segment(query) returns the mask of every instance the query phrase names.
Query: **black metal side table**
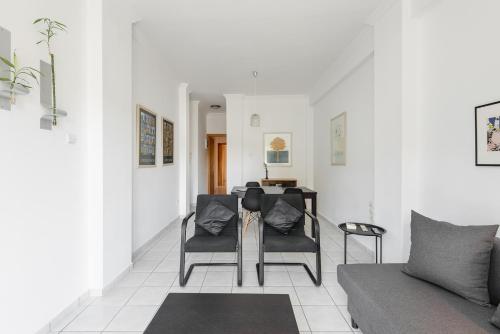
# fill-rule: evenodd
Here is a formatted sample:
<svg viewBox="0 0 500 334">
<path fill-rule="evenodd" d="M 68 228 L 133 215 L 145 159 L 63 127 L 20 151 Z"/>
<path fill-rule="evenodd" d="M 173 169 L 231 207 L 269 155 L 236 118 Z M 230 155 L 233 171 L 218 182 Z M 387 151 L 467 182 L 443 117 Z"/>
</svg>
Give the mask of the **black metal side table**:
<svg viewBox="0 0 500 334">
<path fill-rule="evenodd" d="M 382 263 L 382 252 L 383 250 L 382 237 L 387 231 L 383 228 L 375 225 L 369 224 L 357 223 L 351 222 L 339 224 L 338 226 L 344 233 L 344 263 L 347 264 L 347 236 L 352 234 L 356 235 L 367 236 L 375 237 L 375 257 L 376 263 Z M 380 257 L 378 251 L 379 247 L 379 238 L 380 240 Z M 356 228 L 348 228 L 348 225 L 352 225 Z M 365 230 L 361 227 L 364 226 Z"/>
</svg>

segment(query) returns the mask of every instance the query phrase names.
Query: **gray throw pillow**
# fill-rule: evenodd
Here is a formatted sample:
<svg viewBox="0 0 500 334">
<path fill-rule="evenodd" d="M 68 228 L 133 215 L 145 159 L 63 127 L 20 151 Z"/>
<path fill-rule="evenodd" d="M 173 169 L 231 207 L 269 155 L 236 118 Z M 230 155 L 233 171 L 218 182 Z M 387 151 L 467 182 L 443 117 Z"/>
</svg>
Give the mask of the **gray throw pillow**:
<svg viewBox="0 0 500 334">
<path fill-rule="evenodd" d="M 497 307 L 496 311 L 490 320 L 493 325 L 499 328 L 500 328 L 500 306 L 498 307 Z"/>
<path fill-rule="evenodd" d="M 500 301 L 500 239 L 495 237 L 494 245 L 491 254 L 490 270 L 489 283 L 489 287 L 490 303 L 494 305 L 498 305 Z"/>
<path fill-rule="evenodd" d="M 219 235 L 226 226 L 233 218 L 235 216 L 235 212 L 234 212 L 219 202 L 215 201 L 212 201 L 205 207 L 195 221 L 196 224 L 215 236 Z"/>
<path fill-rule="evenodd" d="M 498 225 L 482 226 L 459 226 L 444 222 L 436 221 L 412 211 L 411 224 L 411 249 L 409 259 L 403 270 L 407 274 L 435 284 L 453 292 L 477 304 L 485 306 L 489 304 L 488 279 L 490 264 L 490 256 Z"/>
<path fill-rule="evenodd" d="M 274 228 L 278 231 L 284 234 L 288 234 L 288 233 L 293 226 L 299 221 L 303 214 L 297 209 L 282 199 L 278 198 L 273 207 L 266 215 L 264 219 L 266 223 Z"/>
</svg>

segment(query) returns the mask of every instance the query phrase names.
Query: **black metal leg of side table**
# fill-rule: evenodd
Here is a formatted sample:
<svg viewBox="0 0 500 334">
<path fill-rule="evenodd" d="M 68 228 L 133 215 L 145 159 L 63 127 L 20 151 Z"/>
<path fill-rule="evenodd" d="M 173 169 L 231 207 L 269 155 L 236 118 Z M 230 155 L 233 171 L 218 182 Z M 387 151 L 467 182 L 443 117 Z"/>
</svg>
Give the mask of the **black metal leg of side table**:
<svg viewBox="0 0 500 334">
<path fill-rule="evenodd" d="M 347 232 L 344 232 L 344 264 L 347 264 Z"/>
<path fill-rule="evenodd" d="M 375 236 L 375 258 L 377 264 L 378 262 L 378 238 L 379 237 Z"/>
<path fill-rule="evenodd" d="M 380 235 L 380 261 L 381 265 L 383 263 L 382 252 L 382 235 Z"/>
</svg>

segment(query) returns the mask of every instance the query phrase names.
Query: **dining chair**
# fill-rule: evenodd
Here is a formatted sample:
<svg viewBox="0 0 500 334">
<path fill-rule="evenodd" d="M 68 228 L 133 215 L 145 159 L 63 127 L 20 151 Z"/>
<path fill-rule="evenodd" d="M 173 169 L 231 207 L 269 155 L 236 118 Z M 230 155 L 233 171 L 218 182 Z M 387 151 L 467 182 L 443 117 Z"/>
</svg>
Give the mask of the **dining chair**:
<svg viewBox="0 0 500 334">
<path fill-rule="evenodd" d="M 248 188 L 251 187 L 260 187 L 260 183 L 255 181 L 249 181 L 251 182 L 247 182 L 245 186 Z"/>
<path fill-rule="evenodd" d="M 239 217 L 238 208 L 238 197 L 235 195 L 197 195 L 196 211 L 191 213 L 184 218 L 181 227 L 180 264 L 179 279 L 180 286 L 185 286 L 195 266 L 237 266 L 237 282 L 240 287 L 242 283 L 242 222 Z M 224 228 L 219 235 L 215 236 L 196 224 L 194 230 L 194 235 L 186 241 L 186 235 L 187 225 L 191 217 L 196 214 L 195 221 L 207 206 L 214 201 L 218 202 L 235 213 L 232 219 Z M 184 277 L 185 267 L 185 252 L 237 252 L 237 261 L 230 263 L 192 263 L 189 268 L 186 275 Z"/>
<path fill-rule="evenodd" d="M 261 216 L 259 219 L 259 263 L 256 264 L 259 283 L 262 287 L 264 283 L 264 266 L 267 265 L 277 266 L 281 265 L 290 266 L 303 266 L 309 276 L 316 286 L 320 286 L 322 281 L 321 270 L 320 230 L 318 220 L 312 213 L 305 209 L 303 198 L 298 194 L 265 194 L 261 196 Z M 279 197 L 302 213 L 301 217 L 287 234 L 283 234 L 265 222 L 268 214 L 272 209 Z M 265 252 L 283 253 L 290 252 L 308 252 L 316 254 L 316 278 L 314 276 L 306 263 L 270 262 L 265 262 Z M 315 233 L 314 238 L 308 237 L 305 233 L 304 227 L 305 223 L 305 215 L 309 216 L 315 226 Z"/>
<path fill-rule="evenodd" d="M 243 200 L 242 198 L 242 206 L 246 213 L 246 218 L 244 214 L 244 233 L 245 233 L 249 225 L 255 220 L 259 219 L 260 205 L 260 197 L 264 192 L 263 188 L 257 187 L 251 187 L 246 190 Z"/>
</svg>

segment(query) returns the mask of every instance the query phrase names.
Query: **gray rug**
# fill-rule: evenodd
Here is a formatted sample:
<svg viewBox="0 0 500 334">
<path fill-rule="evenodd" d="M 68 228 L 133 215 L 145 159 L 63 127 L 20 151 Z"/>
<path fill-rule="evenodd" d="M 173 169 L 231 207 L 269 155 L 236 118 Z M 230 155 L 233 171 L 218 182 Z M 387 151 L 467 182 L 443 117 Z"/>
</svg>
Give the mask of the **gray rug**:
<svg viewBox="0 0 500 334">
<path fill-rule="evenodd" d="M 288 295 L 262 294 L 207 294 L 185 293 L 171 293 L 167 297 L 144 333 L 149 334 L 221 334 L 225 333 L 238 334 L 299 334 L 292 306 Z"/>
</svg>

